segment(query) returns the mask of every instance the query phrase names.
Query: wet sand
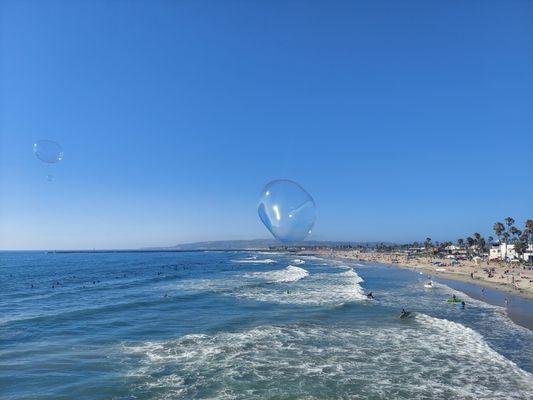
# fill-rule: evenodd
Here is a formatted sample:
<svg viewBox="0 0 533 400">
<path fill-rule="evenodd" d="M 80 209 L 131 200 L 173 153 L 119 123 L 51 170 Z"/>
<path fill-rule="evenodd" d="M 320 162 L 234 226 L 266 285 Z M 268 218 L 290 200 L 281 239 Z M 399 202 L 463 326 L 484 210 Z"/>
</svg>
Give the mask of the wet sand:
<svg viewBox="0 0 533 400">
<path fill-rule="evenodd" d="M 470 261 L 462 261 L 459 266 L 441 268 L 431 264 L 431 259 L 418 260 L 399 260 L 397 256 L 381 253 L 358 253 L 347 251 L 317 251 L 312 254 L 316 256 L 355 261 L 377 263 L 399 268 L 420 272 L 438 282 L 443 283 L 452 288 L 465 293 L 472 298 L 494 305 L 504 307 L 507 314 L 511 320 L 517 324 L 533 331 L 533 286 L 529 280 L 533 277 L 533 271 L 529 270 L 524 271 L 517 268 L 511 268 L 511 272 L 521 285 L 518 289 L 511 284 L 509 279 L 500 278 L 503 271 L 509 268 L 492 262 L 488 267 L 495 267 L 497 272 L 493 278 L 488 278 L 482 269 L 487 267 L 485 263 L 478 265 Z M 474 273 L 474 278 L 470 277 L 470 273 Z M 518 280 L 520 276 L 522 272 L 522 279 Z M 437 271 L 438 267 L 442 271 Z"/>
<path fill-rule="evenodd" d="M 511 320 L 517 324 L 527 328 L 533 331 L 533 301 L 518 295 L 492 288 L 488 288 L 474 283 L 468 283 L 455 280 L 434 277 L 434 281 L 445 284 L 452 288 L 467 294 L 470 297 L 494 305 L 500 306 L 505 308 L 507 314 Z M 505 301 L 507 298 L 507 304 Z"/>
<path fill-rule="evenodd" d="M 407 257 L 403 254 L 393 253 L 384 253 L 337 250 L 317 250 L 314 255 L 355 261 L 380 263 L 395 266 L 401 268 L 406 268 L 442 278 L 467 283 L 472 283 L 506 292 L 514 295 L 533 300 L 533 270 L 523 268 L 517 265 L 508 265 L 492 262 L 483 261 L 478 264 L 472 261 L 459 261 L 457 265 L 452 265 L 452 261 L 428 257 Z M 494 269 L 494 273 L 489 275 L 486 269 Z M 442 264 L 437 266 L 433 262 L 438 262 Z"/>
</svg>

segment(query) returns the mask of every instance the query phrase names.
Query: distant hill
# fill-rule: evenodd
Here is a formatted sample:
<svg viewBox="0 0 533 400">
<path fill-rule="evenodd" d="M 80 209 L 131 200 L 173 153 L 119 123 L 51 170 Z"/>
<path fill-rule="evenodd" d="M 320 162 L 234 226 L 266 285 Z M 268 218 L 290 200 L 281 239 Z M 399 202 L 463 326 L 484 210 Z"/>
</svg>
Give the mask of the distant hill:
<svg viewBox="0 0 533 400">
<path fill-rule="evenodd" d="M 243 250 L 252 249 L 256 250 L 263 249 L 268 249 L 272 247 L 280 247 L 285 245 L 278 241 L 271 239 L 254 239 L 252 240 L 238 240 L 216 241 L 210 241 L 178 244 L 174 246 L 166 247 L 156 247 L 144 248 L 141 250 Z M 377 243 L 372 243 L 332 241 L 306 241 L 299 243 L 291 243 L 291 247 L 298 246 L 327 246 L 352 245 L 371 245 Z"/>
<path fill-rule="evenodd" d="M 178 244 L 174 246 L 166 247 L 157 247 L 143 248 L 143 250 L 218 250 L 241 249 L 267 249 L 271 246 L 276 246 L 282 243 L 269 239 L 256 239 L 254 240 L 238 240 L 216 241 L 209 241 L 189 243 Z"/>
</svg>

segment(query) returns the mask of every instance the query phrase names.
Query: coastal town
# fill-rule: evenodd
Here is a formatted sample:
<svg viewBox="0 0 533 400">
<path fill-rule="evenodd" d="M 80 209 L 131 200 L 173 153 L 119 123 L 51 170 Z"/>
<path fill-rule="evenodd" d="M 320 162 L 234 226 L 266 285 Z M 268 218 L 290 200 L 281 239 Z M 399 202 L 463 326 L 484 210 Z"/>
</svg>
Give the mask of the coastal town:
<svg viewBox="0 0 533 400">
<path fill-rule="evenodd" d="M 380 243 L 372 245 L 351 245 L 302 247 L 296 250 L 301 253 L 341 259 L 389 264 L 419 271 L 427 275 L 473 283 L 510 292 L 529 298 L 533 298 L 533 220 L 527 219 L 521 230 L 513 218 L 509 217 L 502 222 L 495 222 L 493 229 L 496 239 L 490 235 L 486 239 L 478 232 L 466 238 L 460 238 L 453 242 L 434 242 L 428 237 L 424 241 L 401 245 Z"/>
</svg>

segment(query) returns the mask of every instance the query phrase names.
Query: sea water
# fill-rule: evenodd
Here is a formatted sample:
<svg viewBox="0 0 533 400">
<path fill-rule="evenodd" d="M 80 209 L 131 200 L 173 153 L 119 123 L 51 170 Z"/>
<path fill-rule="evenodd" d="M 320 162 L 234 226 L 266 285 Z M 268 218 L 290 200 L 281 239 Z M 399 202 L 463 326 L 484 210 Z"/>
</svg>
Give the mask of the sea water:
<svg viewBox="0 0 533 400">
<path fill-rule="evenodd" d="M 238 252 L 48 254 L 34 251 L 30 253 L 0 253 L 0 399 L 333 399 L 533 399 L 533 332 L 513 323 L 502 308 L 478 301 L 439 283 L 432 289 L 425 289 L 426 278 L 412 272 L 379 265 L 354 263 L 276 253 Z M 466 301 L 466 309 L 446 302 L 453 292 Z M 401 308 L 412 312 L 411 318 L 399 319 Z M 372 291 L 377 299 L 368 301 L 364 293 Z"/>
</svg>

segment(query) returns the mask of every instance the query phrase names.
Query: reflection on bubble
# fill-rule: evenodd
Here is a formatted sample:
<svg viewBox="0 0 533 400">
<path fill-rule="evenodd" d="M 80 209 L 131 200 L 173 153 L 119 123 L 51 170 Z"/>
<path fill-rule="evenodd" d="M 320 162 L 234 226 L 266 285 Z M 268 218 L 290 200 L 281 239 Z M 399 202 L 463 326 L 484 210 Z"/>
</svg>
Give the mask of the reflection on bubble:
<svg viewBox="0 0 533 400">
<path fill-rule="evenodd" d="M 33 151 L 37 158 L 43 162 L 51 164 L 59 162 L 63 159 L 63 152 L 61 146 L 57 143 L 53 141 L 49 140 L 40 140 L 35 142 L 33 146 Z"/>
<path fill-rule="evenodd" d="M 46 179 L 47 181 L 51 182 L 55 180 L 55 179 L 54 175 L 50 174 L 47 174 Z"/>
<path fill-rule="evenodd" d="M 263 223 L 276 239 L 285 242 L 291 242 L 303 240 L 307 237 L 316 220 L 316 207 L 313 198 L 301 186 L 294 182 L 289 180 L 276 180 L 267 184 L 262 190 L 258 206 L 258 214 Z"/>
</svg>

